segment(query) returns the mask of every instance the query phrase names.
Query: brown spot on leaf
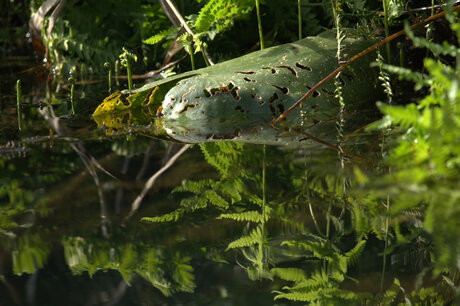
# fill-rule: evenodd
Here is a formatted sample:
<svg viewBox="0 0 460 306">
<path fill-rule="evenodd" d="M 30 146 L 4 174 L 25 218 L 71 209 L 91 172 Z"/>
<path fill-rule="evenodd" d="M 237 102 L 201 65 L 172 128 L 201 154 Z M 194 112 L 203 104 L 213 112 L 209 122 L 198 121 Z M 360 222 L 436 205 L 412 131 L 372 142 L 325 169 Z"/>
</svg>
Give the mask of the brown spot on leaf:
<svg viewBox="0 0 460 306">
<path fill-rule="evenodd" d="M 272 84 L 272 86 L 278 89 L 284 94 L 286 95 L 289 94 L 289 89 L 287 87 L 283 87 L 276 85 Z"/>
<path fill-rule="evenodd" d="M 244 112 L 243 108 L 239 105 L 235 107 L 235 110 L 239 110 L 240 112 Z"/>
<path fill-rule="evenodd" d="M 276 92 L 269 98 L 268 102 L 271 103 L 275 100 L 279 98 L 277 93 Z"/>
<path fill-rule="evenodd" d="M 181 114 L 192 108 L 193 108 L 199 105 L 200 104 L 188 104 L 178 113 Z"/>
<path fill-rule="evenodd" d="M 312 68 L 308 66 L 306 66 L 298 62 L 296 63 L 296 67 L 297 67 L 301 69 L 306 70 L 311 72 L 312 70 Z"/>
<path fill-rule="evenodd" d="M 276 67 L 277 68 L 283 68 L 288 69 L 297 79 L 298 75 L 297 72 L 293 67 L 285 65 L 281 65 Z"/>
</svg>

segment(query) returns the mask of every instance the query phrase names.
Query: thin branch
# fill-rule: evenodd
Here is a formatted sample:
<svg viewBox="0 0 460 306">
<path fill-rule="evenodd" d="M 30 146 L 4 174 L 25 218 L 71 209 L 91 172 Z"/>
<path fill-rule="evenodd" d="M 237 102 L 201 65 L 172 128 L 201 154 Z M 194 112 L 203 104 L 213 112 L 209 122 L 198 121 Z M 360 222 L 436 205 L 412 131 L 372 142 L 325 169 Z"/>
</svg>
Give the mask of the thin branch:
<svg viewBox="0 0 460 306">
<path fill-rule="evenodd" d="M 359 53 L 352 57 L 323 79 L 314 86 L 291 107 L 272 122 L 273 123 L 277 122 L 283 119 L 308 98 L 319 88 L 339 73 L 346 67 L 361 57 L 373 51 L 379 47 L 389 42 L 402 35 L 406 34 L 405 28 L 402 30 L 391 35 L 382 40 Z M 439 13 L 409 27 L 413 30 L 417 28 L 425 25 L 432 21 L 440 18 L 445 16 L 446 12 L 444 11 Z M 460 5 L 453 8 L 452 7 L 452 11 L 460 10 Z"/>
<path fill-rule="evenodd" d="M 187 144 L 182 147 L 167 163 L 152 176 L 149 179 L 145 184 L 143 189 L 141 192 L 133 202 L 131 206 L 131 210 L 129 214 L 125 217 L 125 221 L 126 221 L 132 217 L 139 208 L 141 203 L 143 199 L 147 193 L 153 186 L 158 177 L 164 172 L 172 166 L 175 162 L 185 151 L 191 147 L 191 145 Z"/>
<path fill-rule="evenodd" d="M 188 33 L 193 36 L 194 36 L 194 34 L 190 27 L 189 27 L 184 19 L 173 3 L 172 4 L 171 0 L 165 0 L 165 1 L 171 10 L 180 22 L 181 24 L 187 32 Z M 203 53 L 208 61 L 210 65 L 214 65 L 214 64 L 209 55 L 205 49 L 203 49 Z"/>
</svg>

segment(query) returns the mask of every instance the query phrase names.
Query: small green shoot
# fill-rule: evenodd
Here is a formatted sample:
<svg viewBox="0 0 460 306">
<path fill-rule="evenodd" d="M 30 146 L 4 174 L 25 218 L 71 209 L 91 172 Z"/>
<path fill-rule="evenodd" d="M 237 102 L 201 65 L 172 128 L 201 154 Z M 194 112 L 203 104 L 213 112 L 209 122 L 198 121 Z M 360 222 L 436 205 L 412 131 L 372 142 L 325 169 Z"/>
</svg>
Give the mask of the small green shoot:
<svg viewBox="0 0 460 306">
<path fill-rule="evenodd" d="M 131 64 L 131 60 L 137 61 L 137 57 L 135 54 L 128 52 L 126 48 L 123 47 L 123 53 L 119 56 L 120 60 L 120 64 L 125 67 L 126 67 L 127 71 L 128 83 L 128 88 L 129 90 L 133 90 L 132 73 Z"/>
<path fill-rule="evenodd" d="M 21 87 L 21 82 L 18 78 L 16 86 L 17 94 L 17 106 L 18 124 L 18 128 L 20 131 L 22 130 L 21 109 L 22 94 Z"/>
<path fill-rule="evenodd" d="M 110 62 L 106 62 L 104 65 L 104 67 L 108 72 L 108 90 L 110 94 L 112 91 L 112 69 L 111 64 Z"/>
</svg>

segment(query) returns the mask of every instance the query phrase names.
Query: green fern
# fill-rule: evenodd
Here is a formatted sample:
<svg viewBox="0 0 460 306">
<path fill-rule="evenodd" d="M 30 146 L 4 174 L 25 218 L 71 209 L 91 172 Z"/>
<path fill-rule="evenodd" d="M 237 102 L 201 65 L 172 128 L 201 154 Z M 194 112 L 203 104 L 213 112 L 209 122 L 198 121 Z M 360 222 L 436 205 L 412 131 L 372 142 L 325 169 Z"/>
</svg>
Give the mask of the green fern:
<svg viewBox="0 0 460 306">
<path fill-rule="evenodd" d="M 307 280 L 305 273 L 302 269 L 296 268 L 274 268 L 270 270 L 271 274 L 280 278 L 284 280 L 298 282 L 303 282 Z"/>
<path fill-rule="evenodd" d="M 231 167 L 240 154 L 243 148 L 243 144 L 235 142 L 209 142 L 207 143 L 203 143 L 199 145 L 204 155 L 207 162 L 218 170 L 223 177 L 229 176 L 229 171 Z"/>
<path fill-rule="evenodd" d="M 413 42 L 415 47 L 424 48 L 429 50 L 436 56 L 444 55 L 448 55 L 454 57 L 454 58 L 460 55 L 460 49 L 454 45 L 449 44 L 446 42 L 441 45 L 430 41 L 424 38 L 416 37 L 413 31 L 410 26 L 406 24 L 405 29 L 408 36 Z"/>
<path fill-rule="evenodd" d="M 241 17 L 249 13 L 253 6 L 253 0 L 210 0 L 201 10 L 194 25 L 194 27 L 198 33 L 210 31 L 213 26 L 219 32 L 226 30 L 231 26 L 234 18 Z"/>
<path fill-rule="evenodd" d="M 316 290 L 320 288 L 324 288 L 328 287 L 331 283 L 329 278 L 327 274 L 326 274 L 324 270 L 320 270 L 322 271 L 317 271 L 312 274 L 308 279 L 297 283 L 295 286 L 289 287 L 284 287 L 283 289 L 294 291 Z"/>
<path fill-rule="evenodd" d="M 347 263 L 348 265 L 352 265 L 356 264 L 360 256 L 364 249 L 366 244 L 366 240 L 360 240 L 354 248 L 344 254 L 347 258 Z"/>
<path fill-rule="evenodd" d="M 174 221 L 175 222 L 179 220 L 186 212 L 186 209 L 180 208 L 170 213 L 162 215 L 163 216 L 149 217 L 145 217 L 141 218 L 141 221 L 153 223 L 161 223 L 170 222 Z"/>
<path fill-rule="evenodd" d="M 210 189 L 205 191 L 202 194 L 202 196 L 204 196 L 208 202 L 208 203 L 225 209 L 229 207 L 229 203 L 215 192 L 215 191 Z"/>
<path fill-rule="evenodd" d="M 318 291 L 298 292 L 294 292 L 284 293 L 275 291 L 275 293 L 279 293 L 275 296 L 274 300 L 283 299 L 287 299 L 291 301 L 306 302 L 311 302 L 317 300 L 321 298 L 320 292 Z"/>
<path fill-rule="evenodd" d="M 195 194 L 199 194 L 214 184 L 214 181 L 209 179 L 205 179 L 205 180 L 194 181 L 186 180 L 182 181 L 182 182 L 181 186 L 178 186 L 173 189 L 172 193 L 179 192 L 190 192 Z"/>
<path fill-rule="evenodd" d="M 397 296 L 401 291 L 402 288 L 398 279 L 395 278 L 393 283 L 385 292 L 381 301 L 381 304 L 384 305 L 389 305 L 395 300 Z"/>
<path fill-rule="evenodd" d="M 260 223 L 268 220 L 268 216 L 266 214 L 265 217 L 259 212 L 257 211 L 245 211 L 240 213 L 221 214 L 218 218 L 219 219 L 225 218 L 230 219 L 237 221 L 244 221 Z"/>
<path fill-rule="evenodd" d="M 160 42 L 164 39 L 168 37 L 172 37 L 174 34 L 174 36 L 178 33 L 179 29 L 180 28 L 175 27 L 171 27 L 171 28 L 164 30 L 152 36 L 144 41 L 144 43 L 152 45 L 156 44 Z"/>
<path fill-rule="evenodd" d="M 239 248 L 251 246 L 255 244 L 260 244 L 263 240 L 262 232 L 260 227 L 257 227 L 252 230 L 250 234 L 242 237 L 232 242 L 228 245 L 226 250 L 227 250 L 235 248 Z"/>
</svg>

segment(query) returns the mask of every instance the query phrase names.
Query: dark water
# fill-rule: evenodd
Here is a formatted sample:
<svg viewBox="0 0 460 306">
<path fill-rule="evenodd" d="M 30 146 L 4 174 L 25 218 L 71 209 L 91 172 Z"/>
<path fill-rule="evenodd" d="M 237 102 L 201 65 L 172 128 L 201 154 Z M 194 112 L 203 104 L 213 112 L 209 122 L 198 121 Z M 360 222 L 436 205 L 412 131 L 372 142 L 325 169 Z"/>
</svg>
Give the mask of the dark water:
<svg viewBox="0 0 460 306">
<path fill-rule="evenodd" d="M 383 264 L 384 240 L 373 233 L 360 238 L 357 220 L 353 216 L 353 204 L 365 200 L 368 192 L 359 189 L 352 173 L 358 168 L 371 176 L 388 171 L 381 163 L 381 146 L 384 141 L 379 134 L 369 134 L 362 129 L 367 113 L 359 115 L 352 135 L 332 135 L 341 141 L 344 152 L 307 140 L 290 147 L 227 143 L 195 144 L 178 156 L 184 144 L 149 138 L 135 131 L 108 135 L 91 120 L 91 114 L 108 93 L 106 77 L 79 78 L 75 87 L 73 115 L 69 81 L 55 79 L 37 64 L 11 58 L 1 67 L 0 158 L 0 305 L 161 305 L 176 304 L 199 305 L 251 305 L 291 304 L 288 299 L 274 299 L 285 286 L 292 286 L 297 281 L 327 275 L 322 287 L 365 294 L 358 304 L 379 294 Z M 416 273 L 424 266 L 424 257 L 418 254 L 415 260 L 411 250 L 402 250 L 392 256 L 387 256 L 383 284 L 386 289 L 396 276 L 408 288 L 413 287 Z M 23 80 L 22 131 L 18 129 L 15 85 L 17 79 Z M 158 177 L 137 206 L 133 205 L 151 177 L 175 157 L 179 158 Z M 141 221 L 143 217 L 158 217 L 166 214 L 175 221 L 160 223 Z M 365 240 L 365 245 L 353 260 L 343 261 L 349 251 L 361 244 Z M 382 209 L 382 225 L 386 218 Z"/>
</svg>

